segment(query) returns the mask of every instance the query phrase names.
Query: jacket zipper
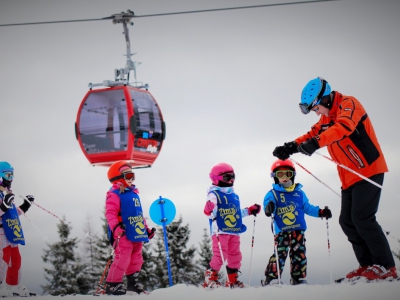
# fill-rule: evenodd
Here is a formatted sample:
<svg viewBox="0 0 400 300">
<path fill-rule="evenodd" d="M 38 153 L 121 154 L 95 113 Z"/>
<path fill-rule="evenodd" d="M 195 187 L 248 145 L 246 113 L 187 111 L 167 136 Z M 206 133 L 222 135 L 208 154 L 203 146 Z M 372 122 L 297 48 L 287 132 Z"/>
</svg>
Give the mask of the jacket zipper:
<svg viewBox="0 0 400 300">
<path fill-rule="evenodd" d="M 357 169 L 361 169 L 359 168 L 364 167 L 364 163 L 363 165 L 362 162 L 360 158 L 354 150 L 350 146 L 349 149 L 348 149 L 352 156 L 352 157 L 346 152 L 340 144 L 341 143 L 337 142 L 338 147 L 339 147 L 350 161 L 354 164 Z M 357 163 L 353 161 L 355 160 L 360 163 L 361 161 L 361 165 L 357 165 Z M 353 157 L 354 159 L 354 160 L 352 159 Z"/>
</svg>

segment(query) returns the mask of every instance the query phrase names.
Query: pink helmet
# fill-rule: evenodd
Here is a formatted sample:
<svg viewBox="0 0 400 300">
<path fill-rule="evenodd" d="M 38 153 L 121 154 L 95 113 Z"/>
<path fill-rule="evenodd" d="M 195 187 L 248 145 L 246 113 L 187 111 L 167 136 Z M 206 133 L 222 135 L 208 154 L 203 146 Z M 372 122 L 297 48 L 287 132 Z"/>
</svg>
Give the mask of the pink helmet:
<svg viewBox="0 0 400 300">
<path fill-rule="evenodd" d="M 215 165 L 214 165 L 211 170 L 209 176 L 211 180 L 214 185 L 218 185 L 219 180 L 220 181 L 228 183 L 233 183 L 234 179 L 235 179 L 234 174 L 234 170 L 232 166 L 226 163 L 219 163 Z M 226 180 L 223 179 L 223 175 L 229 173 L 233 174 L 230 179 Z"/>
</svg>

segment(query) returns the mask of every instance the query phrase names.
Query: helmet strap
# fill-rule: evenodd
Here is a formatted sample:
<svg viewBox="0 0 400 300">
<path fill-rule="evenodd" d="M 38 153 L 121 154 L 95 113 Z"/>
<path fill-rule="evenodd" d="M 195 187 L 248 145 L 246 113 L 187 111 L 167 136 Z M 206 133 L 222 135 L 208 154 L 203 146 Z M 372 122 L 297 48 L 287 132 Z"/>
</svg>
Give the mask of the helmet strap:
<svg viewBox="0 0 400 300">
<path fill-rule="evenodd" d="M 279 183 L 285 188 L 287 188 L 293 185 L 293 182 L 290 180 L 285 183 Z"/>
<path fill-rule="evenodd" d="M 326 108 L 330 109 L 332 106 L 331 94 L 327 95 L 326 95 L 322 97 L 320 103 L 318 104 Z"/>
<path fill-rule="evenodd" d="M 218 181 L 218 182 L 217 186 L 222 187 L 231 187 L 233 186 L 233 182 L 231 183 L 224 182 L 222 181 Z"/>
<path fill-rule="evenodd" d="M 7 180 L 3 178 L 1 178 L 2 180 L 1 179 L 0 185 L 7 188 L 11 188 L 11 185 L 12 181 Z"/>
<path fill-rule="evenodd" d="M 117 180 L 125 178 L 124 177 L 124 175 L 120 174 L 122 175 L 119 175 L 109 179 L 110 182 L 112 183 Z"/>
</svg>

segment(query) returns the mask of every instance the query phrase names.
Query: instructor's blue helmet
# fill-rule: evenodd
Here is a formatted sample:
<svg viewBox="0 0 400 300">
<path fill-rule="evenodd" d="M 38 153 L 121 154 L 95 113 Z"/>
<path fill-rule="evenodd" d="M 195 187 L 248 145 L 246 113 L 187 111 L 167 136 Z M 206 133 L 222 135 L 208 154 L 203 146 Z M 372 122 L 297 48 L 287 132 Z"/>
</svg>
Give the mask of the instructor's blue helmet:
<svg viewBox="0 0 400 300">
<path fill-rule="evenodd" d="M 7 162 L 1 161 L 0 164 L 0 184 L 4 186 L 10 187 L 13 179 L 14 172 L 14 168 Z"/>
<path fill-rule="evenodd" d="M 303 89 L 301 95 L 301 101 L 299 105 L 300 109 L 303 114 L 307 114 L 311 111 L 313 107 L 320 104 L 326 106 L 324 107 L 330 108 L 330 100 L 322 104 L 321 101 L 324 96 L 329 96 L 331 92 L 331 88 L 328 82 L 324 79 L 320 77 L 311 80 L 307 84 Z"/>
</svg>

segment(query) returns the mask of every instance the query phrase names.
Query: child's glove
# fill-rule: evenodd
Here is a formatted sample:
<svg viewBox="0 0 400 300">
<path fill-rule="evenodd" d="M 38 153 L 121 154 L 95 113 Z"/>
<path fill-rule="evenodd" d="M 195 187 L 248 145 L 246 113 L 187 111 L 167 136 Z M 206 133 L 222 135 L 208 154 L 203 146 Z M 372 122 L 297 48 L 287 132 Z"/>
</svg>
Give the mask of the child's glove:
<svg viewBox="0 0 400 300">
<path fill-rule="evenodd" d="M 28 195 L 24 197 L 24 203 L 18 207 L 24 212 L 25 213 L 26 213 L 30 207 L 34 200 L 35 199 L 33 195 Z"/>
<path fill-rule="evenodd" d="M 213 211 L 213 210 L 215 206 L 215 204 L 213 202 L 209 201 L 207 201 L 205 205 L 204 210 L 205 215 L 210 216 Z"/>
<path fill-rule="evenodd" d="M 115 228 L 113 233 L 114 239 L 118 239 L 125 235 L 125 230 L 124 228 L 126 227 L 122 224 L 118 224 Z"/>
<path fill-rule="evenodd" d="M 324 209 L 320 209 L 318 215 L 318 217 L 324 218 L 325 217 L 327 219 L 332 218 L 332 214 L 330 209 L 329 209 L 326 205 Z"/>
<path fill-rule="evenodd" d="M 275 203 L 272 201 L 270 201 L 266 207 L 265 210 L 265 214 L 267 217 L 271 217 L 271 216 L 275 209 Z"/>
<path fill-rule="evenodd" d="M 147 227 L 146 229 L 147 231 L 149 241 L 150 240 L 154 237 L 156 230 L 156 228 L 153 228 L 151 229 Z"/>
<path fill-rule="evenodd" d="M 1 202 L 0 208 L 3 212 L 7 212 L 8 209 L 12 207 L 12 203 L 15 197 L 15 195 L 11 193 L 7 193 L 4 198 L 2 204 Z"/>
<path fill-rule="evenodd" d="M 261 207 L 260 205 L 256 204 L 253 205 L 247 208 L 248 209 L 248 213 L 249 215 L 253 215 L 255 216 L 260 213 Z"/>
</svg>

